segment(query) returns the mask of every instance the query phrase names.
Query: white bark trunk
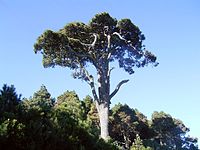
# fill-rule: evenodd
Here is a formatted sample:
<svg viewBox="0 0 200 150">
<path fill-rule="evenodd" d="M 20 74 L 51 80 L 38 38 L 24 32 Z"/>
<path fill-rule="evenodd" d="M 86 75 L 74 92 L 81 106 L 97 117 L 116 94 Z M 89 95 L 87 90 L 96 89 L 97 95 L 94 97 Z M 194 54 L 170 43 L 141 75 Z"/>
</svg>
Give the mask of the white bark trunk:
<svg viewBox="0 0 200 150">
<path fill-rule="evenodd" d="M 109 120 L 109 106 L 107 104 L 103 103 L 102 103 L 98 105 L 97 108 L 99 116 L 100 122 L 101 134 L 101 138 L 104 138 L 102 139 L 107 140 L 109 136 L 108 128 Z"/>
</svg>

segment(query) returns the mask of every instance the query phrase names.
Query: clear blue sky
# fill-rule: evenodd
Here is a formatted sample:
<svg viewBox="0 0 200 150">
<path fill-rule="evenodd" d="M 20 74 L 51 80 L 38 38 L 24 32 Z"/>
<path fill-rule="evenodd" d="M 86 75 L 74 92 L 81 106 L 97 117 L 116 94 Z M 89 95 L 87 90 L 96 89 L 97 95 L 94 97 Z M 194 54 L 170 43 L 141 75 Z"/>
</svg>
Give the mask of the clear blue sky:
<svg viewBox="0 0 200 150">
<path fill-rule="evenodd" d="M 99 1 L 89 0 L 75 0 L 71 1 L 61 0 L 36 0 L 32 1 L 22 0 L 0 0 L 0 87 L 5 83 L 9 85 L 14 84 L 18 93 L 22 93 L 23 97 L 30 97 L 33 93 L 39 89 L 42 84 L 46 86 L 54 98 L 68 90 L 75 90 L 81 99 L 91 93 L 87 84 L 79 80 L 72 79 L 70 70 L 62 68 L 46 69 L 42 68 L 42 56 L 33 54 L 33 45 L 37 38 L 44 30 L 48 29 L 57 30 L 61 28 L 67 23 L 74 21 L 81 21 L 86 23 L 97 13 L 107 11 L 112 16 L 118 19 L 129 18 L 140 28 L 147 38 L 144 43 L 148 49 L 157 55 L 160 65 L 155 68 L 150 66 L 142 69 L 137 69 L 134 75 L 130 76 L 122 71 L 117 70 L 113 71 L 112 80 L 112 89 L 122 78 L 129 78 L 130 82 L 123 86 L 113 100 L 111 104 L 122 103 L 126 103 L 133 108 L 136 108 L 150 118 L 153 111 L 163 111 L 172 115 L 172 116 L 181 120 L 191 129 L 190 135 L 200 138 L 200 50 L 199 46 L 200 40 L 200 0 L 156 0 L 150 1 L 134 0 L 120 1 L 112 0 L 108 1 L 104 0 Z"/>
</svg>

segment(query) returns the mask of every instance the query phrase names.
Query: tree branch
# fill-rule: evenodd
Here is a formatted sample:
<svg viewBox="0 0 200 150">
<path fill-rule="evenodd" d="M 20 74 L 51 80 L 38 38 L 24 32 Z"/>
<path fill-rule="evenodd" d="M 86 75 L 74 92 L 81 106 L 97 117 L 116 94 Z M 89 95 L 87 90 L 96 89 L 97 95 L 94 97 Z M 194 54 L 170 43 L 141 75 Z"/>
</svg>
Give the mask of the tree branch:
<svg viewBox="0 0 200 150">
<path fill-rule="evenodd" d="M 88 79 L 89 80 L 84 80 L 90 85 L 92 92 L 92 93 L 94 97 L 94 101 L 95 99 L 98 103 L 99 101 L 99 99 L 96 93 L 96 91 L 94 83 L 94 79 L 92 75 L 90 75 L 86 68 L 79 62 L 80 68 L 81 70 L 82 68 L 85 74 Z"/>
<path fill-rule="evenodd" d="M 121 36 L 118 32 L 114 32 L 113 35 L 117 35 L 121 40 L 126 41 L 128 41 L 126 39 Z"/>
<path fill-rule="evenodd" d="M 70 47 L 69 46 L 69 50 L 75 55 L 80 58 L 86 57 L 87 58 L 91 60 L 94 64 L 95 66 L 96 64 L 95 61 L 96 63 L 95 59 L 97 58 L 92 57 L 91 54 L 81 54 L 77 52 Z"/>
<path fill-rule="evenodd" d="M 132 48 L 135 50 L 137 49 L 132 45 L 130 40 L 127 40 L 120 35 L 121 34 L 117 32 L 113 32 L 115 33 L 112 33 L 112 35 L 115 35 L 119 37 L 119 39 L 123 41 L 127 44 Z M 110 58 L 114 50 L 117 50 L 115 49 L 110 49 L 110 51 L 109 51 L 107 59 L 111 59 Z"/>
<path fill-rule="evenodd" d="M 116 87 L 114 91 L 110 94 L 109 99 L 110 101 L 114 95 L 118 92 L 120 88 L 123 84 L 128 82 L 130 80 L 122 80 Z"/>
<path fill-rule="evenodd" d="M 94 36 L 94 41 L 90 44 L 86 44 L 82 42 L 79 40 L 80 43 L 85 46 L 94 47 L 96 43 L 97 39 L 97 34 L 95 33 L 91 34 Z"/>
<path fill-rule="evenodd" d="M 111 36 L 109 35 L 107 35 L 108 45 L 107 44 L 108 51 L 110 49 L 111 41 L 110 43 Z"/>
<path fill-rule="evenodd" d="M 76 40 L 82 45 L 84 46 L 88 46 L 89 47 L 88 50 L 89 54 L 79 54 L 70 47 L 70 49 L 76 56 L 81 57 L 87 57 L 93 60 L 93 62 L 95 62 L 96 56 L 95 55 L 91 56 L 92 54 L 91 48 L 95 48 L 94 47 L 97 41 L 97 34 L 95 33 L 91 34 L 94 36 L 94 40 L 91 44 L 87 44 L 82 42 L 78 39 L 71 38 L 71 39 Z"/>
<path fill-rule="evenodd" d="M 107 77 L 110 77 L 111 71 L 115 69 L 113 66 L 112 68 L 110 68 L 108 72 Z"/>
<path fill-rule="evenodd" d="M 90 81 L 90 86 L 92 91 L 93 97 L 94 95 L 94 100 L 98 102 L 99 102 L 99 99 L 96 93 L 95 87 L 94 84 L 94 79 L 91 83 Z"/>
<path fill-rule="evenodd" d="M 117 35 L 119 38 L 120 39 L 125 42 L 127 42 L 127 40 L 121 36 L 118 32 L 114 32 L 114 33 L 111 34 L 113 35 Z M 112 52 L 116 49 L 110 49 L 109 53 L 108 54 L 107 59 L 109 60 L 112 54 Z M 110 38 L 109 39 L 110 41 Z M 109 44 L 110 44 L 110 43 L 109 42 Z"/>
<path fill-rule="evenodd" d="M 84 73 L 90 82 L 91 79 L 91 76 L 85 67 L 78 61 L 80 66 L 80 69 L 83 69 Z"/>
</svg>

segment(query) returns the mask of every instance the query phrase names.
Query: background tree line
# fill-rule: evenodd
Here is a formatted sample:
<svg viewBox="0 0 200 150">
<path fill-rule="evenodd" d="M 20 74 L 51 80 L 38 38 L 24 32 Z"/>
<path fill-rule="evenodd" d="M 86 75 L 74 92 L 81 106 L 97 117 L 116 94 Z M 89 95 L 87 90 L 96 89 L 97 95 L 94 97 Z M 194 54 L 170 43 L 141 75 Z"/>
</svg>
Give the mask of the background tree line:
<svg viewBox="0 0 200 150">
<path fill-rule="evenodd" d="M 111 109 L 109 113 L 109 127 L 110 137 L 108 141 L 106 142 L 99 137 L 100 133 L 99 118 L 93 99 L 89 96 L 87 96 L 81 101 L 75 91 L 66 91 L 56 99 L 52 97 L 44 85 L 39 90 L 34 93 L 32 97 L 22 99 L 20 95 L 17 94 L 14 86 L 3 85 L 2 89 L 0 91 L 0 149 L 14 149 L 25 150 L 29 149 L 33 150 L 37 149 L 57 149 L 86 150 L 106 150 L 120 149 L 143 150 L 198 150 L 197 139 L 188 136 L 189 128 L 184 125 L 182 121 L 172 117 L 172 116 L 163 112 L 154 112 L 150 120 L 143 114 L 136 109 L 132 109 L 128 105 L 118 104 Z"/>
</svg>

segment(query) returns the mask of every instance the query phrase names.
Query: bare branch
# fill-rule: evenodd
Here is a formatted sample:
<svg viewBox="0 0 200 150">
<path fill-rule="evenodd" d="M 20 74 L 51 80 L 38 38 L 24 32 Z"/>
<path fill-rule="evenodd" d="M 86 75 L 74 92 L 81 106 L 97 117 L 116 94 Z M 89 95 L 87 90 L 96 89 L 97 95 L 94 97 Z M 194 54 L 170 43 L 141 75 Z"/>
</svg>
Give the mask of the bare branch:
<svg viewBox="0 0 200 150">
<path fill-rule="evenodd" d="M 94 36 L 94 40 L 91 44 L 87 44 L 82 42 L 79 40 L 80 43 L 85 46 L 94 47 L 96 43 L 97 39 L 97 34 L 95 33 L 91 34 Z"/>
<path fill-rule="evenodd" d="M 123 84 L 128 82 L 130 80 L 122 80 L 116 87 L 114 91 L 110 94 L 109 99 L 110 101 L 114 95 L 118 92 L 120 88 Z"/>
<path fill-rule="evenodd" d="M 108 49 L 110 49 L 110 45 L 111 45 L 110 41 L 111 37 L 110 35 L 107 35 L 108 43 L 108 47 L 107 45 Z"/>
<path fill-rule="evenodd" d="M 94 64 L 95 62 L 95 58 L 90 55 L 91 54 L 88 54 L 84 53 L 86 54 L 83 53 L 81 54 L 75 51 L 70 47 L 69 48 L 69 49 L 72 53 L 78 57 L 82 58 L 83 57 L 89 58 L 92 62 L 93 61 Z"/>
<path fill-rule="evenodd" d="M 88 46 L 89 48 L 89 49 L 94 47 L 97 41 L 97 37 L 98 37 L 96 33 L 91 34 L 94 36 L 94 40 L 91 44 L 87 44 L 82 42 L 78 39 L 72 38 L 69 37 L 69 39 L 75 40 L 79 42 L 80 44 L 84 46 Z"/>
<path fill-rule="evenodd" d="M 118 32 L 114 32 L 113 35 L 117 35 L 119 38 L 120 39 L 124 41 L 125 42 L 127 42 L 127 40 L 121 36 Z M 110 49 L 109 53 L 108 54 L 107 59 L 109 60 L 112 54 L 112 52 L 116 49 Z M 110 36 L 108 39 L 109 40 L 110 40 Z M 109 42 L 108 44 L 110 44 L 110 41 Z"/>
<path fill-rule="evenodd" d="M 108 72 L 107 77 L 110 77 L 111 71 L 115 69 L 113 66 L 112 68 L 110 68 Z"/>
<path fill-rule="evenodd" d="M 93 97 L 94 95 L 94 100 L 98 101 L 99 103 L 99 99 L 96 93 L 96 91 L 94 83 L 94 79 L 92 75 L 90 75 L 86 68 L 79 62 L 81 70 L 82 68 L 84 72 L 89 81 L 85 80 L 90 86 L 92 91 Z"/>
<path fill-rule="evenodd" d="M 92 54 L 92 50 L 94 47 L 97 41 L 97 39 L 98 35 L 95 33 L 91 34 L 94 36 L 94 40 L 91 44 L 87 44 L 82 42 L 78 39 L 71 38 L 74 40 L 77 40 L 81 45 L 89 47 L 88 48 L 88 52 L 90 53 L 86 54 L 79 54 L 73 50 L 71 48 L 70 50 L 74 52 L 76 56 L 77 55 L 79 57 L 87 57 L 91 59 L 92 59 L 93 62 L 95 62 L 96 56 L 95 54 Z"/>
<path fill-rule="evenodd" d="M 114 32 L 113 35 L 117 35 L 121 40 L 126 41 L 128 41 L 122 37 L 118 32 Z"/>
<path fill-rule="evenodd" d="M 130 40 L 128 41 L 119 34 L 121 33 L 115 32 L 111 35 L 116 35 L 120 38 L 119 39 L 123 41 L 127 44 L 132 48 L 135 50 L 137 49 L 132 45 Z M 110 58 L 112 54 L 115 49 L 110 49 L 107 59 L 111 59 Z"/>
<path fill-rule="evenodd" d="M 94 95 L 94 100 L 98 102 L 99 102 L 99 99 L 96 93 L 96 90 L 94 85 L 94 81 L 92 81 L 91 83 L 90 81 L 90 86 L 92 91 L 93 97 Z"/>
<path fill-rule="evenodd" d="M 85 74 L 89 81 L 90 79 L 91 81 L 91 76 L 85 67 L 79 62 L 80 68 L 81 70 L 82 68 Z"/>
<path fill-rule="evenodd" d="M 93 36 L 94 36 L 94 40 L 92 44 L 91 45 L 93 48 L 95 46 L 97 39 L 97 34 L 94 33 Z"/>
<path fill-rule="evenodd" d="M 107 57 L 107 60 L 109 60 L 111 56 L 113 50 L 111 51 L 110 51 Z"/>
</svg>

